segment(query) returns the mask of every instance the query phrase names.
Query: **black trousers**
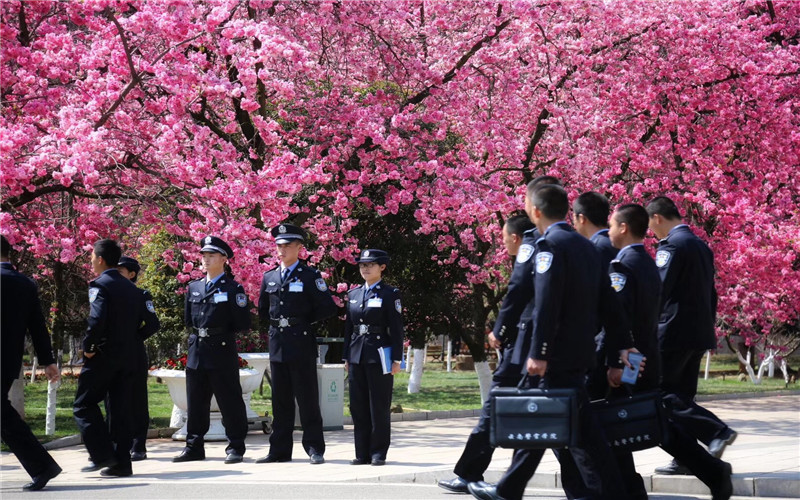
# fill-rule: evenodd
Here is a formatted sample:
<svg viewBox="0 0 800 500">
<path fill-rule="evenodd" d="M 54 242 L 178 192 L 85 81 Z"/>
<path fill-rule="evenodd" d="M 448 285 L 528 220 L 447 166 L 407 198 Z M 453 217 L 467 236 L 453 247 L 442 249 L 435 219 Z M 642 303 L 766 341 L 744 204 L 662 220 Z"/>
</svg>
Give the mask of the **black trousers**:
<svg viewBox="0 0 800 500">
<path fill-rule="evenodd" d="M 484 403 L 478 422 L 471 432 L 461 456 L 454 468 L 454 473 L 461 478 L 469 482 L 475 482 L 484 480 L 483 475 L 490 465 L 494 450 L 490 443 L 491 399 L 487 399 Z M 518 383 L 520 377 L 494 377 L 491 384 L 490 390 L 499 387 L 515 387 Z"/>
<path fill-rule="evenodd" d="M 130 408 L 132 369 L 117 359 L 109 359 L 104 353 L 98 353 L 90 359 L 85 359 L 83 368 L 80 374 L 73 409 L 74 418 L 92 462 L 102 462 L 115 459 L 122 470 L 130 470 L 131 427 Z M 107 422 L 104 418 L 99 405 L 105 402 L 107 411 Z"/>
<path fill-rule="evenodd" d="M 349 363 L 348 378 L 349 387 L 350 407 L 354 428 L 355 453 L 358 460 L 369 460 L 374 457 L 385 460 L 390 443 L 391 415 L 390 411 L 394 378 L 392 374 L 383 374 L 381 363 L 367 363 L 359 364 Z"/>
<path fill-rule="evenodd" d="M 148 377 L 149 363 L 144 346 L 142 344 L 140 352 L 137 353 L 137 358 L 135 370 L 133 374 L 131 400 L 132 428 L 133 438 L 132 443 L 131 452 L 146 452 L 146 440 L 150 422 L 148 392 Z"/>
<path fill-rule="evenodd" d="M 222 415 L 222 421 L 228 442 L 226 453 L 245 454 L 245 440 L 248 428 L 245 405 L 243 401 L 238 368 L 230 369 L 186 369 L 186 382 L 188 409 L 186 446 L 191 449 L 202 450 L 204 446 L 204 436 L 208 432 L 210 424 L 209 412 L 212 395 L 215 396 Z"/>
<path fill-rule="evenodd" d="M 18 413 L 12 406 L 7 395 L 14 381 L 3 378 L 2 383 L 2 412 L 0 416 L 0 434 L 3 441 L 17 458 L 22 466 L 32 478 L 42 473 L 50 467 L 57 464 L 51 456 L 44 448 Z"/>
<path fill-rule="evenodd" d="M 589 497 L 598 499 L 619 500 L 627 498 L 621 475 L 602 431 L 592 413 L 588 411 L 588 398 L 584 387 L 585 371 L 555 372 L 551 370 L 539 380 L 538 387 L 543 388 L 574 388 L 578 389 L 579 405 L 579 429 L 581 440 L 578 446 L 567 449 L 559 449 L 556 453 L 562 469 L 562 483 L 570 498 Z M 540 449 L 515 450 L 511 465 L 497 485 L 497 494 L 509 500 L 518 500 L 522 498 L 526 486 L 536 470 L 546 450 Z"/>
<path fill-rule="evenodd" d="M 273 431 L 270 437 L 270 454 L 280 458 L 290 459 L 292 457 L 293 441 L 292 435 L 294 427 L 295 413 L 295 399 L 299 410 L 300 420 L 303 432 L 302 441 L 303 448 L 308 455 L 315 453 L 324 454 L 325 450 L 322 418 L 319 403 L 319 391 L 315 357 L 305 360 L 290 362 L 270 362 L 272 383 Z"/>
<path fill-rule="evenodd" d="M 701 361 L 706 351 L 702 350 L 662 350 L 662 376 L 661 389 L 672 406 L 672 420 L 683 428 L 685 432 L 707 445 L 729 427 L 715 415 L 695 402 L 695 397 L 697 392 L 698 376 Z"/>
</svg>

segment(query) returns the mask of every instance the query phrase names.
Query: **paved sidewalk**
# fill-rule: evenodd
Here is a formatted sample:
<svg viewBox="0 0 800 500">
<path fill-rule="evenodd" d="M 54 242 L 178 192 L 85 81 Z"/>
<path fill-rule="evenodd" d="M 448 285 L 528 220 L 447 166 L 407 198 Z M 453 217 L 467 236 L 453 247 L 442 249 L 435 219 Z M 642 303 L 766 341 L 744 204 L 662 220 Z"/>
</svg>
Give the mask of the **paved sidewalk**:
<svg viewBox="0 0 800 500">
<path fill-rule="evenodd" d="M 78 471 L 87 463 L 88 455 L 82 445 L 57 449 L 50 451 L 65 471 L 51 482 L 52 487 L 88 488 L 87 498 L 102 498 L 103 488 L 162 481 L 179 483 L 195 479 L 220 483 L 319 483 L 320 487 L 331 482 L 364 482 L 433 484 L 440 479 L 452 477 L 452 468 L 460 455 L 467 436 L 477 419 L 473 417 L 427 420 L 407 420 L 393 423 L 393 442 L 385 467 L 351 466 L 348 462 L 353 456 L 352 427 L 325 433 L 327 448 L 325 465 L 311 466 L 303 455 L 299 432 L 295 432 L 295 460 L 289 463 L 255 465 L 254 459 L 266 455 L 269 437 L 255 430 L 247 438 L 248 449 L 243 464 L 227 465 L 223 463 L 225 442 L 206 443 L 206 461 L 174 465 L 170 459 L 181 451 L 183 443 L 165 439 L 148 440 L 148 460 L 134 463 L 134 476 L 127 478 L 102 479 L 98 473 L 85 474 Z M 734 494 L 743 497 L 769 497 L 800 498 L 800 394 L 710 401 L 702 403 L 740 433 L 737 441 L 726 450 L 723 459 L 732 463 L 734 472 Z M 637 468 L 652 491 L 661 494 L 708 495 L 708 489 L 694 477 L 654 476 L 653 469 L 668 462 L 669 455 L 657 448 L 635 453 Z M 0 456 L 1 496 L 19 489 L 29 479 L 12 454 L 3 452 Z M 552 454 L 548 453 L 529 486 L 529 494 L 541 489 L 560 488 L 557 462 Z M 496 481 L 510 462 L 511 450 L 497 450 L 486 480 Z M 443 498 L 452 497 L 442 490 Z"/>
</svg>

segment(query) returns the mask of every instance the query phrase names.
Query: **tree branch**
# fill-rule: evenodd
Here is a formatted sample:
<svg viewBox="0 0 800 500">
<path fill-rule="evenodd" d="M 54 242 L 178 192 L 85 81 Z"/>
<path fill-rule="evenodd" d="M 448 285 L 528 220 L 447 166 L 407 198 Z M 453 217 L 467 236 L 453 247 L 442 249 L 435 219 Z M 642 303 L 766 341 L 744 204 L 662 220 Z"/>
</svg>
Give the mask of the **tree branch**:
<svg viewBox="0 0 800 500">
<path fill-rule="evenodd" d="M 131 80 L 112 105 L 101 117 L 94 125 L 92 129 L 96 130 L 103 126 L 121 104 L 126 96 L 140 81 L 140 76 L 136 70 L 133 61 L 131 52 L 123 28 L 112 12 L 108 7 L 103 13 L 116 27 L 119 34 L 128 63 L 131 76 Z"/>
</svg>

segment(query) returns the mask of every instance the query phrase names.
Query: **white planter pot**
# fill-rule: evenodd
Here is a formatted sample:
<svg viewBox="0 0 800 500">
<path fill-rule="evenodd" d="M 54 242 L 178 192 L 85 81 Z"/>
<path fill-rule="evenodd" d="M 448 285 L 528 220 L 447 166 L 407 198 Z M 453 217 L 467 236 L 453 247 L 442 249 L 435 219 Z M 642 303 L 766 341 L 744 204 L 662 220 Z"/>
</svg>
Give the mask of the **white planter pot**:
<svg viewBox="0 0 800 500">
<path fill-rule="evenodd" d="M 259 377 L 249 377 L 245 379 L 240 377 L 241 386 L 246 409 L 248 424 L 254 423 L 260 417 L 250 406 L 250 402 L 253 392 L 259 388 L 264 374 L 269 364 L 269 353 L 242 353 L 238 355 L 247 361 L 250 368 L 251 369 L 262 375 Z"/>
<path fill-rule="evenodd" d="M 167 386 L 174 405 L 170 426 L 181 428 L 172 435 L 173 440 L 186 440 L 187 432 L 186 425 L 188 404 L 186 390 L 186 372 L 181 370 L 155 369 L 150 371 L 150 375 L 160 378 Z M 204 438 L 207 441 L 223 441 L 227 439 L 225 433 L 221 415 L 216 399 L 212 395 L 210 410 L 210 424 L 209 429 Z M 251 369 L 239 369 L 241 387 L 252 386 L 254 379 L 257 388 L 264 373 Z"/>
</svg>

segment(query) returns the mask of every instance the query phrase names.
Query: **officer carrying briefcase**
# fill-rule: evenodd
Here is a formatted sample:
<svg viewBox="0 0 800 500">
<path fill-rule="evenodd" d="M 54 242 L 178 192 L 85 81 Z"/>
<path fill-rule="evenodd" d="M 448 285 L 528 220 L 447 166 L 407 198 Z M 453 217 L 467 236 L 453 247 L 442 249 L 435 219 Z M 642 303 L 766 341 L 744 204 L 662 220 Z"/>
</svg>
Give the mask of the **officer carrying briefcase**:
<svg viewBox="0 0 800 500">
<path fill-rule="evenodd" d="M 495 447 L 519 449 L 535 449 L 558 448 L 573 446 L 577 443 L 578 425 L 578 407 L 576 390 L 571 388 L 555 389 L 523 388 L 528 378 L 526 375 L 517 387 L 499 387 L 491 391 L 490 443 Z"/>
</svg>

